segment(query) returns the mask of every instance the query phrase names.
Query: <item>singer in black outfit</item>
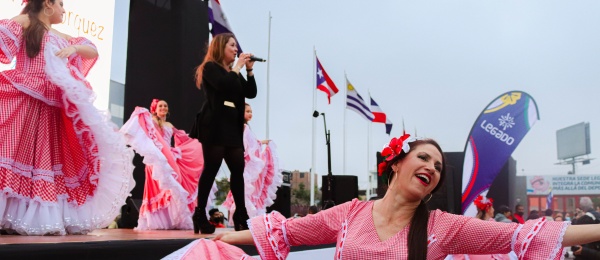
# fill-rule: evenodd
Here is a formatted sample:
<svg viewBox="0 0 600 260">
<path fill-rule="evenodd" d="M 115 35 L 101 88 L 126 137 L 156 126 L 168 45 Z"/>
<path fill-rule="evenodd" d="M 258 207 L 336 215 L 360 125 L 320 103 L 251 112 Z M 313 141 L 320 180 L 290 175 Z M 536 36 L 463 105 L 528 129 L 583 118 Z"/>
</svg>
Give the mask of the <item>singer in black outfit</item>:
<svg viewBox="0 0 600 260">
<path fill-rule="evenodd" d="M 196 84 L 205 94 L 206 100 L 197 116 L 195 125 L 191 132 L 191 136 L 198 138 L 203 146 L 204 161 L 205 165 L 198 186 L 198 204 L 193 217 L 194 233 L 212 234 L 215 230 L 214 226 L 209 223 L 205 210 L 209 193 L 221 164 L 224 159 L 231 173 L 230 182 L 230 187 L 237 209 L 233 217 L 236 230 L 248 229 L 247 222 L 248 216 L 245 208 L 243 171 L 245 167 L 243 141 L 245 98 L 254 98 L 257 93 L 257 89 L 252 68 L 255 62 L 250 60 L 251 54 L 241 53 L 236 63 L 235 58 L 238 51 L 236 41 L 232 34 L 226 33 L 214 36 L 203 62 L 196 71 Z M 247 80 L 241 75 L 240 70 L 245 67 L 247 74 Z"/>
</svg>

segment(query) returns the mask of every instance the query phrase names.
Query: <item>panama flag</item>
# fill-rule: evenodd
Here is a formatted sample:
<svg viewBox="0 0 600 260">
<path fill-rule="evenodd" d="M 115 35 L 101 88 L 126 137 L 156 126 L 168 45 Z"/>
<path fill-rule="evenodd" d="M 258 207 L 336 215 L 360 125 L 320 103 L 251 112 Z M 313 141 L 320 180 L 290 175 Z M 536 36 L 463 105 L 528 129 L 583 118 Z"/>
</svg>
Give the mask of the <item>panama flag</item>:
<svg viewBox="0 0 600 260">
<path fill-rule="evenodd" d="M 369 121 L 373 121 L 374 117 L 373 113 L 372 113 L 362 97 L 360 95 L 351 83 L 346 78 L 347 86 L 347 101 L 346 108 L 354 111 Z"/>
<path fill-rule="evenodd" d="M 477 210 L 473 202 L 478 195 L 486 196 L 490 186 L 520 142 L 539 119 L 539 115 L 536 102 L 529 94 L 521 91 L 511 91 L 503 94 L 494 99 L 481 113 L 475 121 L 465 145 L 462 181 L 462 211 L 465 216 L 476 216 Z"/>
<path fill-rule="evenodd" d="M 230 26 L 226 17 L 221 7 L 219 0 L 210 0 L 209 3 L 208 16 L 209 14 L 209 21 L 212 26 L 211 33 L 213 37 L 219 34 L 224 33 L 234 33 Z M 239 41 L 236 36 L 237 45 L 238 49 L 238 54 L 242 53 L 242 50 L 240 46 Z"/>
<path fill-rule="evenodd" d="M 335 95 L 338 91 L 338 90 L 334 83 L 323 68 L 318 58 L 316 58 L 316 65 L 317 63 L 316 70 L 316 81 L 317 89 L 318 89 L 326 93 L 328 98 L 328 102 L 330 103 L 330 101 L 331 97 Z"/>
<path fill-rule="evenodd" d="M 386 115 L 372 97 L 370 97 L 371 109 L 372 112 L 374 116 L 373 122 L 378 123 L 384 123 L 386 126 L 386 134 L 390 135 L 393 123 L 388 119 Z"/>
</svg>

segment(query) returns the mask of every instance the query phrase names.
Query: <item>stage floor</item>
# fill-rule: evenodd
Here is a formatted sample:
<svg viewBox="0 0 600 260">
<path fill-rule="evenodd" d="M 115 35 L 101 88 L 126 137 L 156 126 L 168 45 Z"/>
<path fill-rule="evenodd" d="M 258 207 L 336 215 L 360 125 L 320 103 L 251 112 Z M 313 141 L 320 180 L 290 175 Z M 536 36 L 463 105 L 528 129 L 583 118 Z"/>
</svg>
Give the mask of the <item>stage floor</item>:
<svg viewBox="0 0 600 260">
<path fill-rule="evenodd" d="M 197 239 L 213 237 L 219 233 L 233 231 L 231 228 L 218 228 L 215 233 L 210 235 L 194 234 L 192 230 L 165 230 L 135 231 L 131 229 L 102 229 L 96 230 L 86 235 L 42 236 L 0 235 L 0 259 L 57 259 L 66 260 L 70 259 L 85 260 L 107 259 L 116 260 L 147 259 L 160 259 L 192 242 Z M 300 252 L 323 249 L 335 250 L 335 244 L 329 245 L 291 247 L 292 252 Z M 255 245 L 237 245 L 249 255 L 258 255 Z M 299 259 L 306 259 L 302 254 Z"/>
<path fill-rule="evenodd" d="M 131 229 L 99 229 L 86 235 L 42 236 L 0 235 L 0 259 L 59 259 L 63 260 L 72 259 L 80 260 L 85 259 L 90 260 L 103 259 L 120 260 L 143 259 L 160 259 L 197 239 L 212 237 L 221 232 L 233 231 L 233 229 L 219 229 L 212 235 L 193 234 L 193 230 L 167 230 L 135 231 Z M 257 254 L 255 247 L 251 245 L 241 245 L 241 249 L 253 255 Z"/>
<path fill-rule="evenodd" d="M 32 236 L 10 235 L 0 235 L 0 245 L 11 244 L 27 244 L 50 243 L 75 243 L 92 242 L 134 240 L 154 240 L 177 239 L 188 239 L 193 240 L 201 238 L 210 238 L 220 233 L 234 231 L 234 228 L 217 228 L 215 234 L 206 235 L 202 234 L 194 234 L 192 230 L 159 230 L 137 231 L 130 229 L 99 229 L 85 235 L 48 236 Z"/>
</svg>

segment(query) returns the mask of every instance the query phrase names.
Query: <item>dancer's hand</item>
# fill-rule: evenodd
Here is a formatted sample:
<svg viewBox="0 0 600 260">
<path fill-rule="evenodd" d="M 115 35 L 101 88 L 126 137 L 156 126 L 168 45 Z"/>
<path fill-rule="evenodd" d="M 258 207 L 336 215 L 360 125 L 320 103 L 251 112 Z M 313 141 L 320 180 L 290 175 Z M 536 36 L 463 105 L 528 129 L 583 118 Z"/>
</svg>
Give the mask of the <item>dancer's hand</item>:
<svg viewBox="0 0 600 260">
<path fill-rule="evenodd" d="M 226 243 L 231 244 L 254 244 L 254 242 L 251 234 L 249 230 L 243 230 L 245 231 L 229 232 L 225 232 L 217 234 L 212 240 L 214 241 L 219 240 Z"/>
<path fill-rule="evenodd" d="M 66 58 L 70 56 L 78 51 L 78 49 L 75 45 L 71 45 L 69 46 L 64 48 L 55 53 L 56 56 L 60 58 Z"/>
</svg>

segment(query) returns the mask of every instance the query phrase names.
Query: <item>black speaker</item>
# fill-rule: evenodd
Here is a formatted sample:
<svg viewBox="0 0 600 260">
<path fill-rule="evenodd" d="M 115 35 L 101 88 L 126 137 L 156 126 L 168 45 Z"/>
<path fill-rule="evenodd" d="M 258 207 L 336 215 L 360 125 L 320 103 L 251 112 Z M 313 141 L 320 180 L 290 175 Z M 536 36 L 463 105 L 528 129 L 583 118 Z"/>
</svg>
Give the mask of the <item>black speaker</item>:
<svg viewBox="0 0 600 260">
<path fill-rule="evenodd" d="M 194 123 L 196 114 L 203 102 L 204 98 L 202 92 L 195 87 L 195 68 L 200 65 L 204 57 L 209 38 L 208 15 L 208 1 L 196 0 L 161 1 L 131 0 L 130 5 L 126 73 L 126 79 L 124 91 L 124 120 L 128 119 L 136 106 L 149 107 L 153 98 L 163 99 L 168 102 L 170 114 L 167 120 L 179 129 L 189 131 Z M 142 199 L 145 175 L 144 166 L 140 157 L 136 155 L 134 174 L 134 178 L 137 184 L 132 193 L 134 199 Z"/>
<path fill-rule="evenodd" d="M 291 213 L 290 200 L 291 202 L 290 196 L 291 198 L 290 186 L 281 185 L 278 189 L 276 193 L 277 195 L 276 201 L 275 199 L 274 204 L 267 208 L 267 212 L 270 212 L 274 210 L 280 213 L 287 218 L 291 218 Z"/>
<path fill-rule="evenodd" d="M 134 199 L 131 197 L 126 198 L 126 205 L 122 206 L 121 211 L 121 216 L 117 222 L 118 228 L 133 228 L 137 226 L 139 215 L 139 209 L 142 203 L 142 199 Z"/>
<path fill-rule="evenodd" d="M 328 202 L 332 202 L 336 205 L 339 205 L 358 197 L 358 176 L 342 175 L 331 175 L 331 193 L 329 190 L 329 177 L 326 175 L 322 177 L 322 189 L 321 187 L 323 208 L 329 208 L 334 205 L 328 205 L 327 201 Z"/>
</svg>

